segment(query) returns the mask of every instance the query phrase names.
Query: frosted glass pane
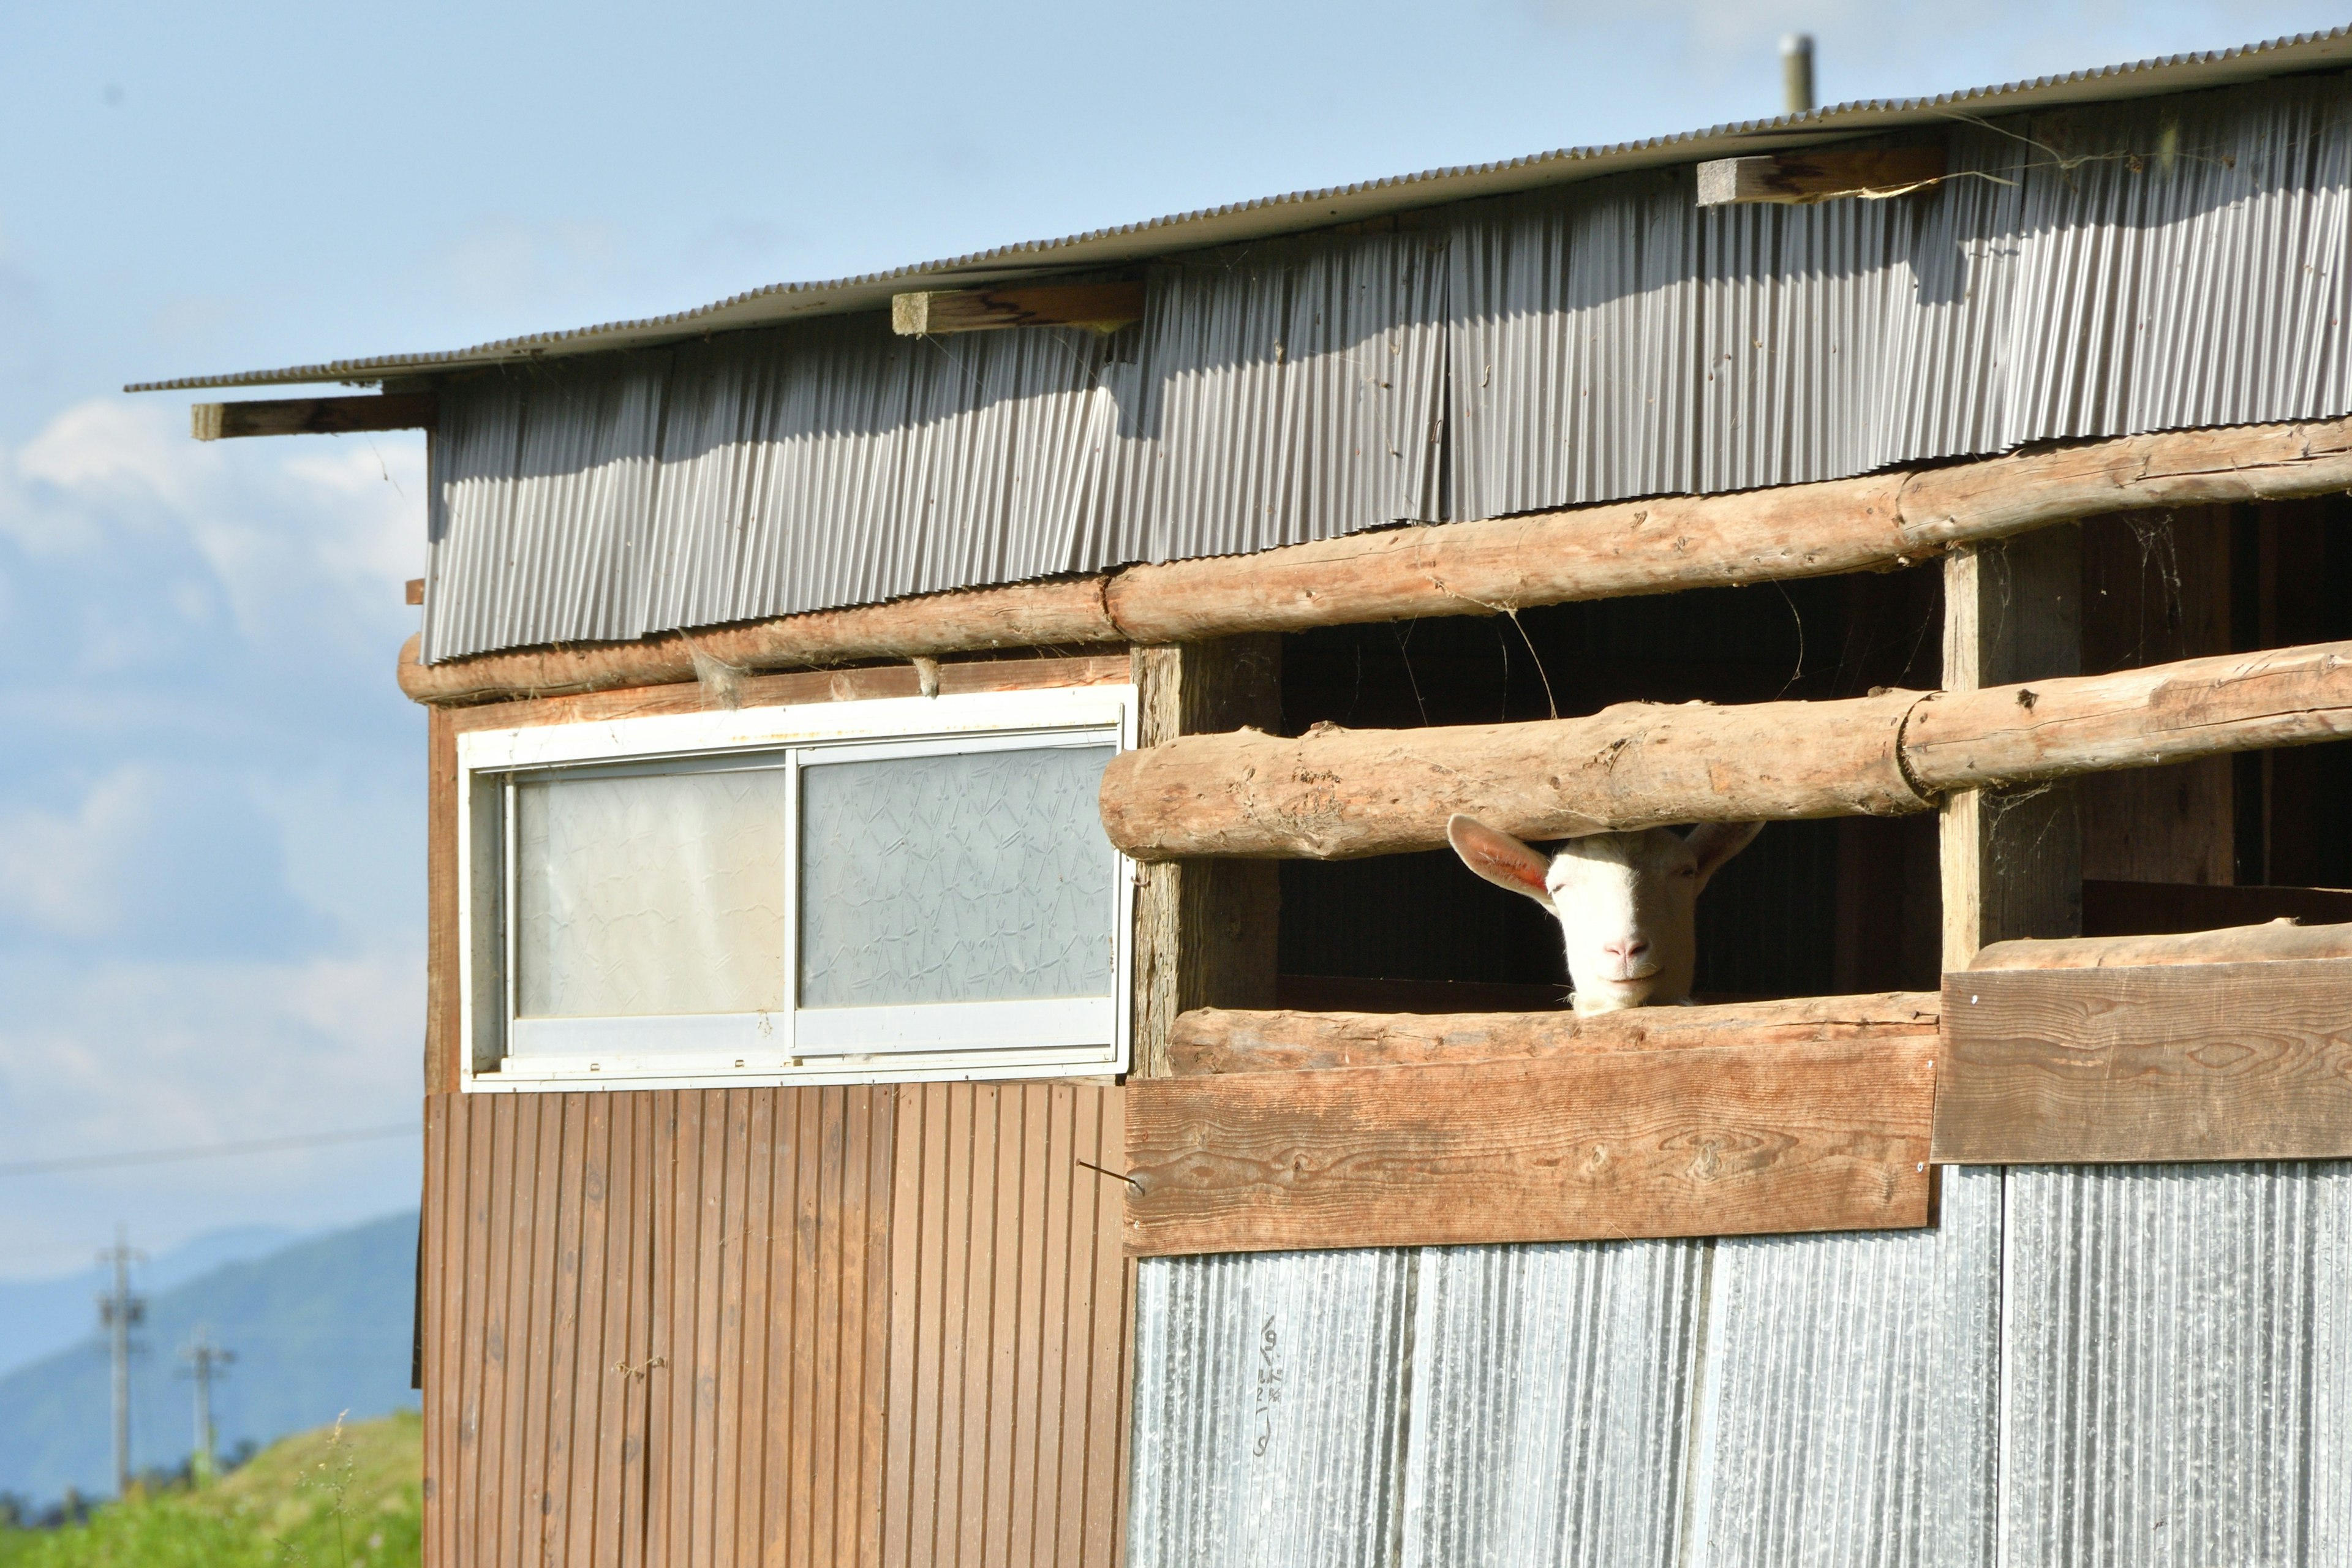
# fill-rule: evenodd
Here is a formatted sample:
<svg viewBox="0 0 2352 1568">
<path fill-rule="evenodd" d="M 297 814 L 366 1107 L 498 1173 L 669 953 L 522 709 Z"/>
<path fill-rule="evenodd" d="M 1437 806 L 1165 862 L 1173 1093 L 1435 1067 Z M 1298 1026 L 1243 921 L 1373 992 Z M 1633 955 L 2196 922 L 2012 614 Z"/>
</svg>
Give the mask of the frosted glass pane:
<svg viewBox="0 0 2352 1568">
<path fill-rule="evenodd" d="M 1112 879 L 1117 860 L 1099 823 L 1099 781 L 1113 747 L 1065 747 L 811 765 L 802 773 L 803 842 L 800 1005 L 813 1007 L 1108 995 L 1113 972 Z"/>
<path fill-rule="evenodd" d="M 787 773 L 779 769 L 522 782 L 516 789 L 517 893 L 514 915 L 518 1007 L 520 1016 L 632 1016 L 752 1012 L 782 1008 L 788 876 Z"/>
</svg>

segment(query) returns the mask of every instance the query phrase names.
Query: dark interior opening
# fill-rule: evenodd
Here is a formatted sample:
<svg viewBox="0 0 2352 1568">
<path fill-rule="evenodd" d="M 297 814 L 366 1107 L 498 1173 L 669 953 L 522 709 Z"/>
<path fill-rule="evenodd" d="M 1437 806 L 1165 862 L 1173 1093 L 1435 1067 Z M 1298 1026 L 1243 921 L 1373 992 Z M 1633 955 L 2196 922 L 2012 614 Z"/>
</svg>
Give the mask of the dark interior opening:
<svg viewBox="0 0 2352 1568">
<path fill-rule="evenodd" d="M 1284 638 L 1284 729 L 1297 734 L 1318 721 L 1371 730 L 1586 715 L 1620 701 L 1823 700 L 1940 684 L 1942 571 L 1933 565 L 1901 572 L 1561 605 L 1503 615 L 1325 628 Z M 2308 922 L 2352 921 L 2352 741 L 2078 779 L 2063 787 L 2082 843 L 2082 935 L 2202 931 L 2291 915 Z M 2082 528 L 2081 669 L 2091 674 L 2217 654 L 2352 639 L 2352 496 L 2094 518 Z M 1937 821 L 1927 816 L 1771 824 L 1701 897 L 1696 995 L 1706 1000 L 1934 988 L 1939 982 L 1941 916 Z M 1569 981 L 1556 923 L 1541 907 L 1478 880 L 1445 851 L 1337 863 L 1286 862 L 1281 868 L 1280 1000 L 1299 1007 L 1443 1011 L 1557 1007 Z"/>
<path fill-rule="evenodd" d="M 1324 628 L 1284 639 L 1284 727 L 1295 734 L 1321 721 L 1363 729 L 1475 723 L 1587 714 L 1622 700 L 1742 702 L 1859 696 L 1876 687 L 1933 687 L 1940 659 L 1940 578 L 1930 569 L 1527 609 L 1519 614 Z M 1420 1011 L 1558 1007 L 1569 984 L 1558 925 L 1541 907 L 1477 879 L 1448 850 L 1346 862 L 1286 862 L 1282 868 L 1281 987 L 1286 1005 Z M 1773 823 L 1716 878 L 1700 900 L 1697 993 L 1704 1000 L 1932 987 L 1940 944 L 1934 818 Z"/>
<path fill-rule="evenodd" d="M 2084 843 L 2084 930 L 2094 936 L 2195 931 L 2292 915 L 2309 922 L 2352 921 L 2352 742 L 2221 757 L 2082 781 L 2076 787 Z M 2084 668 L 2093 673 L 2216 654 L 2352 639 L 2352 496 L 2194 509 L 2094 519 L 2084 526 Z"/>
</svg>

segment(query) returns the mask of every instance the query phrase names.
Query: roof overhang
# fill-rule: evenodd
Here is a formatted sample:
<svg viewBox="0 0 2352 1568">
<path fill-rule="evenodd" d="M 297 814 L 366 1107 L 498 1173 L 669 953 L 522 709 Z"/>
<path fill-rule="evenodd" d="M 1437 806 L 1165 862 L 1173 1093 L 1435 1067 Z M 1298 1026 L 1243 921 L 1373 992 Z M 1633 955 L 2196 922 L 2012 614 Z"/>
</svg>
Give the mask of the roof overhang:
<svg viewBox="0 0 2352 1568">
<path fill-rule="evenodd" d="M 1265 198 L 835 280 L 770 285 L 701 307 L 666 315 L 510 338 L 451 351 L 382 355 L 131 384 L 129 392 L 332 383 L 370 384 L 546 359 L 636 349 L 800 319 L 886 309 L 893 295 L 917 287 L 975 287 L 1057 273 L 1120 268 L 1154 257 L 1360 222 L 1444 204 L 1514 194 L 1639 169 L 1675 165 L 1962 120 L 2174 94 L 2352 66 L 2352 26 L 2234 48 L 2172 57 L 1921 99 L 1858 101 L 1813 111 L 1601 147 L 1576 148 Z"/>
</svg>

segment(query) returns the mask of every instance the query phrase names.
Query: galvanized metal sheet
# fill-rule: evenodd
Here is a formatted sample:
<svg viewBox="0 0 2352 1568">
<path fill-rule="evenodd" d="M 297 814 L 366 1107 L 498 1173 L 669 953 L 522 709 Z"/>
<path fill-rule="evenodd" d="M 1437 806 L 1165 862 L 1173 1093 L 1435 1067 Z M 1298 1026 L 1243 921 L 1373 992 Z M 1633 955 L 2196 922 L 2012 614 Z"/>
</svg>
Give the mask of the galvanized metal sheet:
<svg viewBox="0 0 2352 1568">
<path fill-rule="evenodd" d="M 1687 169 L 1647 172 L 1432 217 L 1388 235 L 1308 237 L 1155 267 L 1143 325 L 1107 340 L 1076 330 L 896 340 L 872 317 L 846 318 L 451 386 L 436 449 L 425 651 L 427 660 L 552 641 L 606 639 L 1130 563 L 1250 552 L 1404 521 L 1493 515 L 1663 492 L 1713 491 L 1842 477 L 1895 463 L 2000 451 L 2031 440 L 2331 416 L 2352 411 L 2352 364 L 2343 324 L 2352 305 L 2352 84 L 2331 78 L 1954 129 L 1955 177 L 1900 200 L 1696 209 Z"/>
<path fill-rule="evenodd" d="M 1938 1227 L 1915 1233 L 1151 1260 L 1139 1292 L 1133 1558 L 1138 1563 L 1391 1561 L 1413 1564 L 1901 1565 L 2352 1563 L 2352 1163 L 1945 1172 Z M 1272 1421 L 1255 1379 L 1270 1373 L 1297 1405 Z"/>
<path fill-rule="evenodd" d="M 2021 1170 L 2011 1173 L 2006 1250 L 2001 1534 L 2004 1562 L 2053 1565 L 2352 1564 L 2352 1163 Z"/>
<path fill-rule="evenodd" d="M 428 661 L 507 646 L 607 639 L 1138 561 L 1252 550 L 1436 516 L 1445 273 L 1440 244 L 1422 236 L 1371 236 L 1154 269 L 1145 329 L 1106 338 L 1082 329 L 898 339 L 876 318 L 845 319 L 450 389 L 435 449 L 424 649 Z"/>
<path fill-rule="evenodd" d="M 1395 1563 L 1417 1254 L 1404 1249 L 1145 1259 L 1139 1266 L 1136 1319 L 1136 1377 L 1128 1560 L 1132 1568 L 1347 1568 Z"/>
<path fill-rule="evenodd" d="M 1943 1171 L 1939 1226 L 1929 1231 L 1725 1240 L 1715 1245 L 1700 1386 L 1691 1435 L 1690 1527 L 1682 1561 L 1696 1566 L 1820 1563 L 1966 1568 L 1992 1562 L 1997 1444 L 2002 1173 L 1992 1168 Z"/>
<path fill-rule="evenodd" d="M 1702 1242 L 1633 1242 L 1428 1249 L 1422 1254 L 1412 1373 L 1413 1404 L 1404 1489 L 1404 1562 L 1418 1568 L 1533 1568 L 1553 1564 L 1667 1565 L 1677 1562 L 1685 1513 L 1689 1424 L 1712 1246 Z"/>
</svg>

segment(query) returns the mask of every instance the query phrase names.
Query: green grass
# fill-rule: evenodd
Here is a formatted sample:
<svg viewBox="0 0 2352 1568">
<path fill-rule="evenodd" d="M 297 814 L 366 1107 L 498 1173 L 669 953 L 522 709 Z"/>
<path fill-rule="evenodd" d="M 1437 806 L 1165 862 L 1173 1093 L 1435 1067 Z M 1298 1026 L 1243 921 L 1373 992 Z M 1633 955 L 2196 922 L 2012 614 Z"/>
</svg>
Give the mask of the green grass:
<svg viewBox="0 0 2352 1568">
<path fill-rule="evenodd" d="M 379 1420 L 311 1432 L 279 1441 L 226 1478 L 205 1488 L 178 1488 L 100 1507 L 85 1524 L 51 1531 L 0 1531 L 0 1568 L 412 1568 L 421 1561 L 421 1425 L 415 1414 L 398 1414 Z"/>
</svg>

